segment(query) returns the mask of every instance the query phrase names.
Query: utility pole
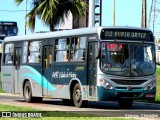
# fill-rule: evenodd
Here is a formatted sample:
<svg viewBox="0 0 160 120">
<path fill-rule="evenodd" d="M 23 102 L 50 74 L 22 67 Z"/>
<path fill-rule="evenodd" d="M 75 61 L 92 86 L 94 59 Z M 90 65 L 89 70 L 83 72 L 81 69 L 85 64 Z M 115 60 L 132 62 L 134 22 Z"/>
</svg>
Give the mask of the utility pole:
<svg viewBox="0 0 160 120">
<path fill-rule="evenodd" d="M 117 4 L 115 2 L 117 1 L 114 0 L 114 4 L 113 17 L 113 26 L 115 26 L 115 22 L 116 12 L 115 4 Z"/>
<path fill-rule="evenodd" d="M 142 0 L 142 13 L 141 26 L 142 28 L 146 28 L 147 27 L 146 24 L 147 24 L 146 21 L 146 14 L 147 16 L 146 11 L 146 7 L 147 5 L 146 0 Z"/>
<path fill-rule="evenodd" d="M 91 27 L 94 27 L 95 25 L 95 0 L 89 0 L 89 25 L 87 26 Z"/>
<path fill-rule="evenodd" d="M 88 24 L 89 22 L 88 27 L 93 27 L 98 25 L 99 26 L 103 25 L 102 24 L 102 0 L 89 0 L 89 19 Z"/>
<path fill-rule="evenodd" d="M 150 6 L 150 11 L 148 23 L 148 28 L 152 30 L 154 34 L 157 39 L 160 39 L 160 31 L 159 33 L 160 29 L 159 31 L 160 27 L 160 21 L 159 23 L 160 15 L 159 17 L 160 9 L 160 0 L 152 0 L 151 7 Z"/>
<path fill-rule="evenodd" d="M 26 18 L 27 14 L 27 6 L 28 0 L 26 0 L 25 3 L 25 34 L 26 36 L 26 32 L 27 22 L 27 16 Z"/>
<path fill-rule="evenodd" d="M 95 26 L 98 26 L 96 25 L 101 26 L 102 24 L 102 0 L 95 0 Z"/>
<path fill-rule="evenodd" d="M 102 26 L 102 0 L 100 0 L 100 26 Z"/>
</svg>

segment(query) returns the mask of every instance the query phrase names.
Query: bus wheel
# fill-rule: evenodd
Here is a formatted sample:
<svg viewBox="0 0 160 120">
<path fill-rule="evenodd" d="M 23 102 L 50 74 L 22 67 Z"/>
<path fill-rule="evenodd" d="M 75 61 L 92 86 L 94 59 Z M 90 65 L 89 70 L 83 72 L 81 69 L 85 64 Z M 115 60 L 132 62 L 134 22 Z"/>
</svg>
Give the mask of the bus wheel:
<svg viewBox="0 0 160 120">
<path fill-rule="evenodd" d="M 131 108 L 132 104 L 133 104 L 133 100 L 129 99 L 122 99 L 118 100 L 118 101 L 120 108 L 126 109 Z"/>
<path fill-rule="evenodd" d="M 29 81 L 27 81 L 24 86 L 24 91 L 23 89 L 24 93 L 24 98 L 26 102 L 33 102 L 32 91 L 31 90 L 31 86 Z"/>
<path fill-rule="evenodd" d="M 82 93 L 81 88 L 79 83 L 78 83 L 74 86 L 73 95 L 73 102 L 76 107 L 80 107 L 84 105 L 85 105 L 86 101 L 83 101 L 82 98 Z"/>
</svg>

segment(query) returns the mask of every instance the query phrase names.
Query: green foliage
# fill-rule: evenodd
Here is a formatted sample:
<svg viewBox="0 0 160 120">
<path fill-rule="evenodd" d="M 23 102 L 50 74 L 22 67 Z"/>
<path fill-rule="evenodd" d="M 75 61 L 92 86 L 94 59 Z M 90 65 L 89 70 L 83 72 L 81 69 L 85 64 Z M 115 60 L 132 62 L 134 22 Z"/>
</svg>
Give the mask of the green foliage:
<svg viewBox="0 0 160 120">
<path fill-rule="evenodd" d="M 0 93 L 4 93 L 4 91 L 0 89 Z"/>
<path fill-rule="evenodd" d="M 0 73 L 0 93 L 1 93 L 5 92 L 2 90 L 2 86 L 1 77 L 1 71 Z"/>
<path fill-rule="evenodd" d="M 28 18 L 27 24 L 29 28 L 33 31 L 34 31 L 35 25 L 36 17 L 43 21 L 44 24 L 48 26 L 50 26 L 50 30 L 53 31 L 54 31 L 54 26 L 55 26 L 61 22 L 63 23 L 66 16 L 67 18 L 70 12 L 71 12 L 73 16 L 73 18 L 82 17 L 85 15 L 85 10 L 87 6 L 86 5 L 85 1 L 79 0 L 44 0 L 38 1 L 40 0 L 32 0 L 31 5 L 31 10 L 26 17 Z M 15 0 L 15 1 L 17 4 L 18 5 L 22 3 L 24 1 L 22 0 Z"/>
<path fill-rule="evenodd" d="M 160 102 L 160 68 L 157 67 L 156 74 L 156 86 L 157 84 L 156 89 L 156 102 Z"/>
<path fill-rule="evenodd" d="M 23 0 L 15 0 L 15 2 L 18 6 Z"/>
</svg>

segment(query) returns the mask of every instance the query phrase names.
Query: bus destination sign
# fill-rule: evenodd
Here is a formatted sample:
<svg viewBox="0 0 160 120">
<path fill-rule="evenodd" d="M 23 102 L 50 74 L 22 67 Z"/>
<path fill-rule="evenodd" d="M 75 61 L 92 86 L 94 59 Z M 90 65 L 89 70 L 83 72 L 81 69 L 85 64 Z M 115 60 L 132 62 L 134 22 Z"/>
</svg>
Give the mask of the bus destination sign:
<svg viewBox="0 0 160 120">
<path fill-rule="evenodd" d="M 0 22 L 0 25 L 16 25 L 16 22 Z"/>
<path fill-rule="evenodd" d="M 121 39 L 134 40 L 138 40 L 151 41 L 149 42 L 153 41 L 151 32 L 149 31 L 136 30 L 120 29 L 103 29 L 101 32 L 101 37 L 102 41 L 104 39 Z"/>
</svg>

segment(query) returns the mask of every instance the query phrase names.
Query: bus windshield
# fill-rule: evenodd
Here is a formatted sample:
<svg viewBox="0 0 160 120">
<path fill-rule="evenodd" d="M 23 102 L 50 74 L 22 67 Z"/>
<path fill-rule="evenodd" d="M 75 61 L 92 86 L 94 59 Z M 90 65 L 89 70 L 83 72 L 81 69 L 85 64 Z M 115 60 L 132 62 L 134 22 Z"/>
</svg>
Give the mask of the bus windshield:
<svg viewBox="0 0 160 120">
<path fill-rule="evenodd" d="M 105 42 L 101 42 L 101 70 L 105 73 L 114 75 L 127 76 L 144 76 L 154 74 L 155 70 L 155 51 L 154 44 L 133 43 L 121 43 Z"/>
<path fill-rule="evenodd" d="M 6 26 L 0 26 L 0 34 L 4 34 L 6 36 L 12 36 L 17 35 L 17 27 L 13 26 L 8 26 L 10 25 Z"/>
</svg>

